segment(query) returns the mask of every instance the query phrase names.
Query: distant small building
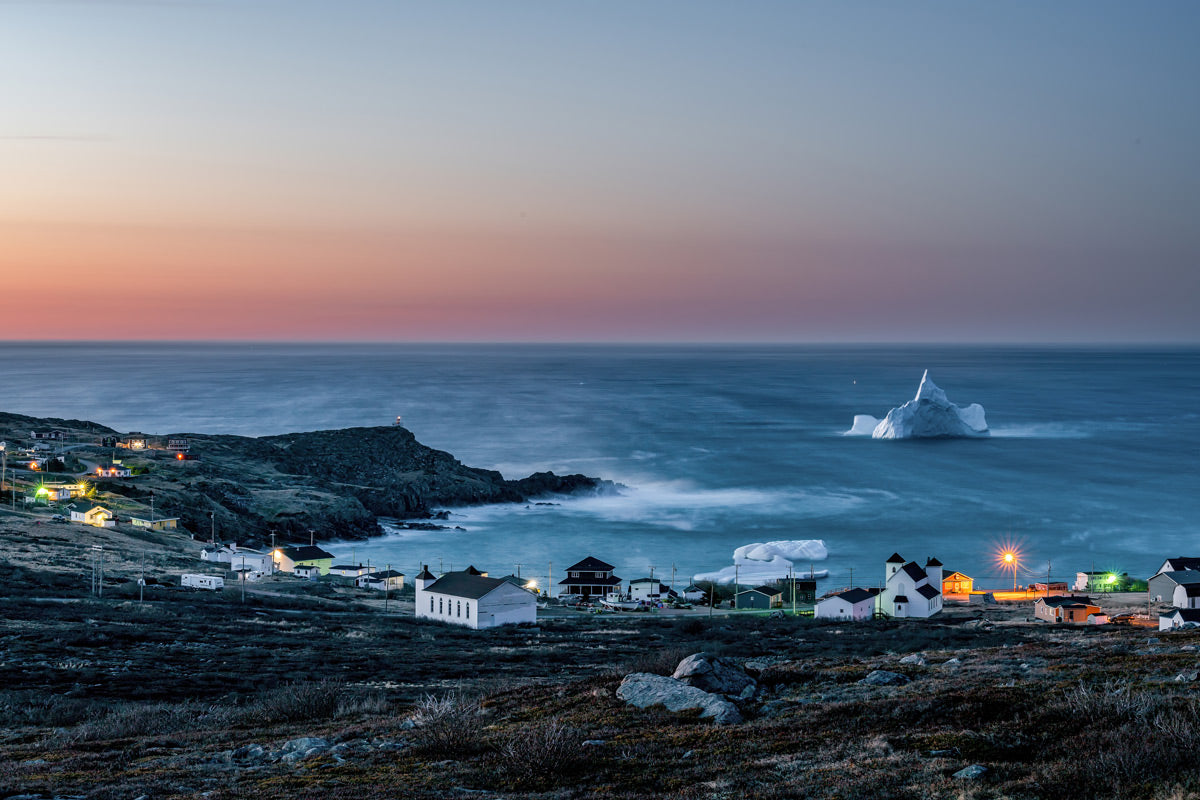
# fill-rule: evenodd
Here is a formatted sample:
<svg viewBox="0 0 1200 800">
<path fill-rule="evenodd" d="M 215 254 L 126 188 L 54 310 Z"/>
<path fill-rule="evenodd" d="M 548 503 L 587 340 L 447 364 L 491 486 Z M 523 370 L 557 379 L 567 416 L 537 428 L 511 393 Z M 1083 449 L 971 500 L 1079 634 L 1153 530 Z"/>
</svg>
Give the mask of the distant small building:
<svg viewBox="0 0 1200 800">
<path fill-rule="evenodd" d="M 292 574 L 301 579 L 316 580 L 322 575 L 320 567 L 315 564 L 298 564 L 293 567 Z"/>
<path fill-rule="evenodd" d="M 190 440 L 185 437 L 167 437 L 166 449 L 174 451 L 187 451 L 190 447 Z"/>
<path fill-rule="evenodd" d="M 705 600 L 709 594 L 707 590 L 694 584 L 689 584 L 681 593 L 682 599 L 691 602 L 699 602 Z"/>
<path fill-rule="evenodd" d="M 1069 590 L 1067 582 L 1037 582 L 1029 584 L 1028 590 L 1031 592 L 1048 595 L 1053 595 L 1066 594 Z"/>
<path fill-rule="evenodd" d="M 297 566 L 317 566 L 321 574 L 327 574 L 332 566 L 333 555 L 316 546 L 307 545 L 305 546 L 284 547 L 273 550 L 273 556 L 277 571 L 293 573 Z"/>
<path fill-rule="evenodd" d="M 539 595 L 539 588 L 536 579 L 525 578 L 510 574 L 501 578 L 502 579 L 517 587 L 530 592 L 535 595 Z"/>
<path fill-rule="evenodd" d="M 1200 609 L 1192 609 L 1175 608 L 1168 613 L 1159 615 L 1159 630 L 1200 627 Z"/>
<path fill-rule="evenodd" d="M 138 527 L 156 531 L 173 530 L 177 528 L 179 518 L 175 517 L 155 518 L 154 519 L 138 517 L 131 517 L 129 521 L 133 527 Z"/>
<path fill-rule="evenodd" d="M 111 511 L 104 507 L 88 501 L 77 501 L 68 506 L 71 522 L 77 522 L 96 527 L 113 527 L 115 523 Z"/>
<path fill-rule="evenodd" d="M 853 588 L 846 591 L 823 598 L 816 603 L 814 610 L 814 617 L 819 618 L 852 621 L 870 620 L 874 615 L 875 606 L 878 590 L 871 590 L 859 588 Z"/>
<path fill-rule="evenodd" d="M 973 586 L 973 578 L 960 571 L 943 570 L 942 587 L 943 594 L 949 594 L 964 595 L 969 594 L 974 591 Z"/>
<path fill-rule="evenodd" d="M 46 483 L 40 485 L 34 490 L 36 499 L 40 501 L 55 502 L 59 502 L 71 499 L 80 495 L 81 490 L 78 484 L 74 483 L 69 484 L 57 483 Z"/>
<path fill-rule="evenodd" d="M 1130 584 L 1130 579 L 1127 573 L 1118 573 L 1110 571 L 1087 571 L 1085 572 L 1078 572 L 1071 590 L 1085 592 L 1110 592 L 1127 591 Z"/>
<path fill-rule="evenodd" d="M 369 574 L 377 568 L 367 565 L 359 564 L 355 565 L 343 564 L 332 565 L 328 570 L 328 574 L 338 577 L 351 579 L 352 580 Z"/>
<path fill-rule="evenodd" d="M 590 556 L 567 568 L 567 577 L 559 583 L 562 594 L 580 595 L 586 598 L 594 596 L 602 598 L 612 592 L 620 592 L 622 580 L 613 574 L 614 566 Z"/>
<path fill-rule="evenodd" d="M 1092 601 L 1091 597 L 1075 596 L 1040 597 L 1034 604 L 1035 617 L 1044 621 L 1055 623 L 1087 623 L 1090 615 L 1098 615 L 1102 613 L 1102 609 Z"/>
<path fill-rule="evenodd" d="M 676 594 L 669 587 L 656 578 L 647 577 L 629 581 L 629 595 L 631 600 L 643 602 L 657 602 L 665 600 Z"/>
<path fill-rule="evenodd" d="M 742 609 L 763 609 L 778 608 L 782 606 L 782 592 L 778 587 L 768 586 L 761 586 L 740 592 L 735 595 L 735 608 Z"/>
<path fill-rule="evenodd" d="M 108 448 L 114 448 L 118 446 L 118 441 L 117 437 L 110 436 L 106 436 L 101 438 L 101 447 Z"/>
<path fill-rule="evenodd" d="M 58 430 L 35 430 L 30 432 L 30 438 L 36 440 L 56 440 L 60 441 L 64 439 L 64 435 L 62 431 Z"/>
<path fill-rule="evenodd" d="M 118 446 L 133 450 L 142 450 L 147 448 L 148 444 L 148 439 L 145 434 L 134 432 L 127 434 L 118 442 Z"/>
<path fill-rule="evenodd" d="M 97 465 L 96 472 L 96 478 L 126 478 L 132 476 L 132 470 L 128 467 L 116 463 L 111 465 Z"/>
<path fill-rule="evenodd" d="M 816 598 L 816 578 L 795 578 L 777 581 L 775 585 L 782 594 L 782 602 L 786 605 L 792 603 L 793 599 L 797 602 L 813 602 Z"/>
<path fill-rule="evenodd" d="M 354 584 L 360 588 L 380 591 L 389 590 L 393 591 L 403 589 L 406 574 L 393 570 L 381 570 L 357 577 Z"/>
<path fill-rule="evenodd" d="M 416 595 L 415 610 L 417 617 L 480 629 L 504 625 L 536 622 L 537 601 L 533 594 L 502 579 L 485 577 L 464 572 L 452 572 L 435 579 L 426 566 L 415 580 Z"/>
<path fill-rule="evenodd" d="M 246 548 L 240 548 L 236 544 L 229 546 L 220 546 L 214 550 L 201 550 L 201 560 L 217 563 L 229 564 L 229 569 L 236 572 L 241 571 L 269 573 L 273 570 L 273 560 L 270 554 Z"/>
</svg>

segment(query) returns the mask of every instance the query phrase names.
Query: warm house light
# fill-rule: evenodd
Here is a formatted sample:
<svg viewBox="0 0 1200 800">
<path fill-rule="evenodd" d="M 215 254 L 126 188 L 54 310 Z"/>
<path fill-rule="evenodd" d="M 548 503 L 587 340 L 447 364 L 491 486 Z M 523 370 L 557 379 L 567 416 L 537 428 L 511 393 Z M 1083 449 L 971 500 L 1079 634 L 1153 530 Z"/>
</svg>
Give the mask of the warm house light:
<svg viewBox="0 0 1200 800">
<path fill-rule="evenodd" d="M 176 458 L 178 460 L 184 460 L 184 455 L 181 451 L 181 453 L 177 453 Z"/>
<path fill-rule="evenodd" d="M 31 461 L 29 464 L 29 470 L 35 471 L 39 470 L 39 466 L 37 461 Z"/>
</svg>

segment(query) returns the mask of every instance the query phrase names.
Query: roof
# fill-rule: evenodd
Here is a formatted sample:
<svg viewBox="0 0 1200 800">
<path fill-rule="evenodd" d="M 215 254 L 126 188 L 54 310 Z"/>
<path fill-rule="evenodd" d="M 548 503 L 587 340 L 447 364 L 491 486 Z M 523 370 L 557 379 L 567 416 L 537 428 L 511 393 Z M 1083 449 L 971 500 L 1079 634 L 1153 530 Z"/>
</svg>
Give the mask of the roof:
<svg viewBox="0 0 1200 800">
<path fill-rule="evenodd" d="M 366 569 L 366 567 L 362 564 L 355 565 L 345 564 L 338 564 L 330 567 L 331 570 L 353 570 Z"/>
<path fill-rule="evenodd" d="M 381 580 L 389 578 L 405 577 L 404 573 L 393 570 L 382 570 L 380 571 L 370 573 L 367 577 L 372 580 Z"/>
<path fill-rule="evenodd" d="M 67 508 L 78 513 L 87 513 L 98 508 L 105 510 L 104 507 L 98 504 L 85 501 L 78 501 L 68 504 Z"/>
<path fill-rule="evenodd" d="M 782 594 L 782 590 L 776 587 L 768 586 L 761 586 L 739 592 L 738 594 L 759 593 L 768 596 L 774 596 Z"/>
<path fill-rule="evenodd" d="M 833 596 L 852 604 L 857 604 L 874 598 L 876 594 L 865 589 L 859 588 L 853 588 Z"/>
<path fill-rule="evenodd" d="M 1171 618 L 1178 616 L 1184 621 L 1189 622 L 1195 622 L 1200 623 L 1200 609 L 1173 609 L 1170 613 L 1159 615 L 1164 617 Z"/>
<path fill-rule="evenodd" d="M 621 579 L 615 576 L 606 577 L 568 578 L 560 581 L 560 585 L 598 585 L 607 586 L 618 585 L 622 583 Z"/>
<path fill-rule="evenodd" d="M 906 563 L 902 568 L 902 571 L 911 577 L 914 581 L 918 581 L 929 579 L 927 574 L 915 561 Z"/>
<path fill-rule="evenodd" d="M 940 591 L 928 583 L 920 586 L 916 587 L 917 592 L 927 599 L 931 599 L 939 595 Z"/>
<path fill-rule="evenodd" d="M 296 571 L 305 570 L 305 571 L 314 570 L 319 570 L 319 566 L 310 564 L 298 564 L 295 568 Z"/>
<path fill-rule="evenodd" d="M 926 565 L 927 567 L 932 566 L 936 566 L 940 567 L 943 566 L 939 560 L 934 557 L 931 557 L 927 560 Z"/>
<path fill-rule="evenodd" d="M 636 579 L 629 581 L 630 584 L 651 583 L 662 582 L 658 579 L 652 578 L 646 577 L 648 578 L 642 578 Z"/>
<path fill-rule="evenodd" d="M 893 598 L 893 603 L 905 603 L 909 602 L 909 601 L 906 595 L 898 595 Z"/>
<path fill-rule="evenodd" d="M 943 580 L 951 578 L 955 575 L 959 575 L 963 578 L 970 578 L 970 576 L 963 572 L 955 570 L 950 570 L 946 568 L 943 568 Z"/>
<path fill-rule="evenodd" d="M 1099 607 L 1097 603 L 1090 597 L 1056 596 L 1039 598 L 1037 602 L 1040 602 L 1047 606 L 1056 607 L 1083 607 L 1088 606 Z"/>
<path fill-rule="evenodd" d="M 469 599 L 479 599 L 490 593 L 497 588 L 508 583 L 505 579 L 495 578 L 488 578 L 463 572 L 451 572 L 444 575 L 432 584 L 426 587 L 426 591 Z"/>
<path fill-rule="evenodd" d="M 1184 588 L 1186 597 L 1200 597 L 1200 583 L 1193 583 L 1189 584 L 1181 584 Z"/>
<path fill-rule="evenodd" d="M 610 571 L 614 569 L 614 566 L 590 556 L 574 565 L 567 567 L 567 571 Z"/>
<path fill-rule="evenodd" d="M 479 570 L 472 565 L 470 565 L 463 571 L 471 575 L 482 576 L 486 574 Z"/>
<path fill-rule="evenodd" d="M 1200 583 L 1200 571 L 1192 570 L 1180 570 L 1161 573 L 1155 577 L 1165 576 L 1178 584 L 1183 584 Z"/>
<path fill-rule="evenodd" d="M 1171 566 L 1172 570 L 1180 571 L 1185 570 L 1200 570 L 1200 557 L 1175 557 L 1166 560 L 1166 564 Z"/>
<path fill-rule="evenodd" d="M 897 553 L 895 553 L 889 558 L 888 558 L 886 563 L 898 563 L 903 564 L 905 561 L 905 559 Z"/>
<path fill-rule="evenodd" d="M 282 554 L 294 561 L 318 560 L 325 559 L 332 559 L 333 555 L 316 546 L 310 545 L 305 546 L 289 547 L 279 548 Z"/>
</svg>

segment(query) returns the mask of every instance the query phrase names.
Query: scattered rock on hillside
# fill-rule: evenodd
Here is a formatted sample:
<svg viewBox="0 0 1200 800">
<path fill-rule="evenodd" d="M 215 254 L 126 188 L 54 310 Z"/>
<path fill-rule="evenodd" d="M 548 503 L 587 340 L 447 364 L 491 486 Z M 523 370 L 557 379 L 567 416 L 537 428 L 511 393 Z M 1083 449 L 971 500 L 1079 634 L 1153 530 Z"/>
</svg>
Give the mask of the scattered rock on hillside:
<svg viewBox="0 0 1200 800">
<path fill-rule="evenodd" d="M 980 778 L 988 772 L 987 768 L 978 764 L 974 764 L 954 773 L 953 777 L 960 779 L 972 780 Z"/>
<path fill-rule="evenodd" d="M 756 681 L 748 675 L 732 661 L 703 652 L 689 656 L 681 661 L 671 677 L 683 683 L 710 693 L 720 694 L 732 700 L 745 700 L 752 697 L 757 687 Z"/>
<path fill-rule="evenodd" d="M 859 682 L 867 685 L 886 686 L 904 685 L 912 681 L 908 676 L 898 673 L 882 670 L 874 670 Z"/>
<path fill-rule="evenodd" d="M 918 653 L 914 653 L 900 659 L 899 663 L 908 665 L 925 666 L 927 662 L 923 656 Z"/>
<path fill-rule="evenodd" d="M 702 718 L 712 718 L 716 724 L 741 723 L 742 717 L 736 706 L 719 696 L 688 685 L 669 677 L 647 673 L 633 673 L 626 676 L 617 691 L 617 697 L 640 709 L 662 704 L 669 711 L 700 709 Z"/>
</svg>

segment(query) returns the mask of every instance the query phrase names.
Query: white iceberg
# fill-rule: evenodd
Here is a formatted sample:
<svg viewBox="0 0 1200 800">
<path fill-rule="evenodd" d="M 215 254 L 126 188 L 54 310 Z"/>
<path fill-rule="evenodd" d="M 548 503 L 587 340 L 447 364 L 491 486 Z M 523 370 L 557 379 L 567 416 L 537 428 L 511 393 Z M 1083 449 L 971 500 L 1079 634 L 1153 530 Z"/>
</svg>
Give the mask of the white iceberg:
<svg viewBox="0 0 1200 800">
<path fill-rule="evenodd" d="M 693 575 L 693 581 L 709 581 L 720 584 L 732 583 L 736 579 L 739 584 L 759 585 L 785 579 L 791 574 L 801 578 L 810 576 L 809 569 L 795 569 L 794 561 L 818 561 L 827 558 L 828 552 L 823 540 L 793 540 L 749 544 L 735 549 L 733 557 L 734 565 L 715 571 Z M 819 578 L 828 577 L 828 570 L 816 570 L 811 572 L 811 577 Z"/>
<path fill-rule="evenodd" d="M 892 410 L 871 429 L 871 437 L 878 439 L 940 438 L 973 438 L 990 436 L 983 408 L 980 404 L 972 404 L 964 408 L 951 403 L 944 392 L 930 379 L 926 369 L 915 398 Z M 847 435 L 865 435 L 873 418 L 866 415 L 859 415 L 854 418 L 854 425 Z"/>
</svg>

